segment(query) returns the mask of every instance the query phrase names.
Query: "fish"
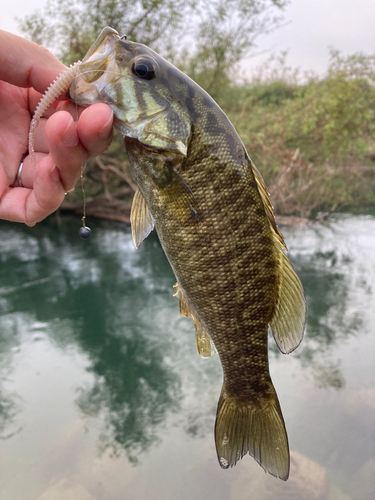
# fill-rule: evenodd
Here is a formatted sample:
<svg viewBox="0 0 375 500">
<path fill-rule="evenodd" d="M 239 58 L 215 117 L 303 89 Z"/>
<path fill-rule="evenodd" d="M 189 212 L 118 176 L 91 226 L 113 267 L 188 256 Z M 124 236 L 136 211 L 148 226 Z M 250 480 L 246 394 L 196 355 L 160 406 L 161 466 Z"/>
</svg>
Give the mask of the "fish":
<svg viewBox="0 0 375 500">
<path fill-rule="evenodd" d="M 288 439 L 280 404 L 270 376 L 268 354 L 268 330 L 269 326 L 280 352 L 289 353 L 298 347 L 303 337 L 305 321 L 305 300 L 302 285 L 285 253 L 287 249 L 282 235 L 276 224 L 270 198 L 261 175 L 250 158 L 244 145 L 230 121 L 215 101 L 190 78 L 150 48 L 122 37 L 112 28 L 106 26 L 79 66 L 68 92 L 70 99 L 83 107 L 98 102 L 107 103 L 113 110 L 115 127 L 121 132 L 137 186 L 131 210 L 132 235 L 136 248 L 155 229 L 177 280 L 174 293 L 179 299 L 181 315 L 193 318 L 198 351 L 203 358 L 209 358 L 217 351 L 223 370 L 223 384 L 218 403 L 214 433 L 218 461 L 223 470 L 233 466 L 248 453 L 270 474 L 283 480 L 289 477 L 290 460 Z"/>
</svg>

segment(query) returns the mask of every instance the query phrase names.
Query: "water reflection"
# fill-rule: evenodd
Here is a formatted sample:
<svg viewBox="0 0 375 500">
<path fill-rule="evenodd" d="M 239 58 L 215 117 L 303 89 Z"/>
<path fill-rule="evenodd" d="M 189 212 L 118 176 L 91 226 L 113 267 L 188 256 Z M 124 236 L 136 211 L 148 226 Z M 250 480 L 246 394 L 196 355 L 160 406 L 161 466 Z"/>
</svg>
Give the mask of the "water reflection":
<svg viewBox="0 0 375 500">
<path fill-rule="evenodd" d="M 331 361 L 326 364 L 315 364 L 312 368 L 312 373 L 315 380 L 319 388 L 326 388 L 331 387 L 337 389 L 343 389 L 346 383 L 340 370 L 340 361 L 334 362 Z"/>
<path fill-rule="evenodd" d="M 328 500 L 332 499 L 339 500 L 350 500 L 350 498 L 341 492 L 329 477 L 326 470 L 311 460 L 297 452 L 292 451 L 291 456 L 291 462 L 290 477 L 287 483 L 283 484 L 281 488 L 278 482 L 268 483 L 264 477 L 259 476 L 255 485 L 253 480 L 244 474 L 240 475 L 239 479 L 233 486 L 233 499 L 238 500 L 249 500 L 249 491 L 256 490 L 259 496 L 263 500 Z"/>
<path fill-rule="evenodd" d="M 18 340 L 15 334 L 16 330 L 16 326 L 9 316 L 6 315 L 1 318 L 0 339 L 0 441 L 11 438 L 16 433 L 20 431 L 20 428 L 15 427 L 16 423 L 16 417 L 20 409 L 21 402 L 19 396 L 15 393 L 6 389 L 4 385 L 11 377 L 12 370 L 11 357 L 11 353 L 17 349 L 18 344 Z"/>
<path fill-rule="evenodd" d="M 359 330 L 361 323 L 361 318 L 357 311 L 351 312 L 348 304 L 350 300 L 349 287 L 345 274 L 341 271 L 341 265 L 334 251 L 313 253 L 307 260 L 306 255 L 294 257 L 293 261 L 304 287 L 307 307 L 305 340 L 295 354 L 300 360 L 304 367 L 313 366 L 311 373 L 319 387 L 331 387 L 339 389 L 345 386 L 345 380 L 340 370 L 339 361 L 330 359 L 336 342 L 342 342 L 345 338 L 356 334 Z"/>
<path fill-rule="evenodd" d="M 353 218 L 342 216 L 331 218 L 326 225 L 313 225 L 298 229 L 284 228 L 284 232 L 290 245 L 292 245 L 291 260 L 303 284 L 307 303 L 307 310 L 305 339 L 295 354 L 304 367 L 312 367 L 311 373 L 319 387 L 342 389 L 346 383 L 340 367 L 340 360 L 336 359 L 337 346 L 360 333 L 368 333 L 368 328 L 362 319 L 368 315 L 368 307 L 372 307 L 372 280 L 375 262 L 373 257 L 375 245 L 375 238 L 371 237 L 374 218 L 368 217 Z M 278 356 L 277 348 L 271 346 L 272 351 Z"/>
<path fill-rule="evenodd" d="M 134 461 L 137 450 L 144 450 L 158 438 L 153 429 L 165 419 L 165 413 L 179 406 L 181 381 L 179 375 L 165 360 L 175 354 L 178 329 L 193 331 L 191 321 L 178 317 L 177 305 L 171 297 L 173 274 L 156 238 L 151 236 L 135 253 L 128 229 L 114 223 L 109 228 L 100 224 L 91 240 L 84 242 L 75 237 L 75 227 L 68 217 L 57 227 L 52 219 L 32 229 L 3 224 L 0 248 L 2 265 L 0 307 L 5 315 L 20 313 L 27 314 L 35 321 L 55 324 L 48 334 L 61 349 L 73 343 L 89 356 L 90 371 L 96 378 L 91 388 L 81 388 L 77 403 L 85 415 L 102 416 L 110 430 L 102 433 L 103 444 L 118 449 L 123 446 Z M 355 334 L 363 328 L 359 309 L 349 307 L 353 297 L 352 283 L 344 269 L 353 267 L 353 252 L 336 246 L 336 234 L 330 227 L 312 226 L 304 229 L 303 241 L 294 241 L 291 258 L 304 286 L 307 303 L 307 322 L 304 342 L 295 355 L 305 367 L 313 367 L 311 372 L 319 387 L 343 388 L 345 384 L 339 361 L 331 357 L 335 343 Z M 192 436 L 202 435 L 202 429 L 210 428 L 211 420 L 202 426 L 200 410 L 188 412 L 185 427 Z M 16 409 L 9 396 L 3 396 L 3 420 L 10 420 Z M 3 335 L 8 345 L 1 345 L 3 354 L 11 351 L 10 339 L 16 339 L 17 333 Z M 67 320 L 74 325 L 70 336 L 57 324 Z M 283 228 L 289 240 L 293 238 L 293 230 Z M 280 354 L 271 340 L 271 350 L 277 358 Z M 198 378 L 202 376 L 203 370 L 199 370 Z M 368 287 L 364 290 L 371 295 Z"/>
<path fill-rule="evenodd" d="M 350 285 L 342 269 L 342 263 L 335 251 L 319 252 L 314 254 L 307 260 L 305 256 L 295 258 L 294 262 L 303 283 L 307 302 L 307 319 L 308 339 L 316 342 L 310 342 L 310 351 L 305 349 L 304 355 L 310 363 L 316 350 L 325 351 L 340 338 L 355 334 L 361 326 L 361 318 L 356 310 L 351 314 L 349 305 L 350 297 L 349 289 Z"/>
<path fill-rule="evenodd" d="M 46 226 L 38 229 L 39 235 L 30 235 L 28 229 L 21 228 L 21 238 L 12 228 L 3 230 L 1 253 L 3 263 L 1 280 L 4 285 L 0 291 L 3 300 L 2 309 L 14 315 L 18 313 L 27 314 L 33 322 L 53 324 L 48 333 L 56 345 L 65 350 L 73 344 L 87 355 L 90 362 L 88 370 L 94 375 L 94 384 L 90 387 L 81 387 L 76 402 L 85 415 L 100 417 L 103 421 L 102 448 L 111 447 L 115 454 L 124 449 L 131 460 L 136 461 L 136 454 L 145 450 L 158 439 L 156 428 L 166 419 L 166 414 L 178 407 L 180 396 L 180 382 L 178 376 L 165 361 L 163 345 L 166 341 L 164 332 L 153 316 L 158 314 L 158 303 L 163 307 L 163 295 L 171 293 L 174 278 L 155 238 L 147 244 L 135 255 L 129 235 L 123 228 L 106 231 L 99 230 L 91 245 L 84 245 L 70 236 L 72 225 L 68 223 L 56 228 L 49 221 Z M 10 395 L 1 398 L 1 420 L 10 422 L 16 411 Z M 14 334 L 5 331 L 1 351 L 11 357 L 11 339 L 20 335 L 16 327 Z M 69 336 L 64 328 L 59 328 L 59 324 L 67 321 L 74 325 Z M 37 276 L 45 276 L 41 279 L 31 280 Z M 16 268 L 16 275 L 8 272 Z M 53 230 L 45 234 L 47 227 Z"/>
<path fill-rule="evenodd" d="M 15 422 L 16 417 L 19 410 L 19 403 L 17 394 L 10 393 L 5 390 L 0 383 L 0 441 L 8 439 L 14 436 L 16 433 L 21 432 L 22 428 L 9 429 Z"/>
<path fill-rule="evenodd" d="M 52 353 L 67 378 L 69 362 L 77 367 L 77 374 L 72 379 L 72 395 L 63 396 L 67 414 L 74 408 L 94 435 L 102 456 L 123 456 L 141 472 L 147 457 L 152 457 L 153 470 L 165 473 L 155 466 L 174 455 L 176 471 L 189 470 L 197 485 L 202 483 L 202 466 L 215 481 L 206 483 L 207 497 L 240 499 L 251 487 L 259 492 L 258 498 L 350 498 L 337 493 L 326 471 L 334 471 L 336 480 L 349 491 L 373 468 L 374 453 L 369 438 L 373 434 L 375 385 L 372 366 L 363 354 L 357 367 L 351 368 L 350 346 L 369 342 L 374 320 L 372 285 L 375 279 L 375 219 L 346 217 L 333 221 L 331 225 L 284 229 L 293 263 L 304 285 L 308 307 L 306 336 L 300 348 L 290 356 L 281 356 L 271 339 L 271 367 L 274 371 L 292 444 L 299 451 L 293 451 L 294 479 L 285 486 L 272 486 L 257 465 L 249 459 L 228 476 L 221 476 L 221 470 L 217 467 L 212 436 L 216 404 L 221 385 L 221 369 L 218 359 L 201 360 L 196 352 L 192 321 L 179 315 L 177 300 L 172 297 L 173 275 L 155 236 L 151 236 L 135 252 L 128 229 L 121 225 L 98 223 L 91 240 L 83 241 L 76 236 L 78 225 L 75 219 L 63 218 L 60 227 L 52 219 L 32 228 L 3 223 L 0 227 L 0 435 L 8 443 L 16 443 L 17 432 L 29 437 L 27 413 L 30 402 L 22 391 L 31 372 L 25 361 L 40 351 L 42 364 Z M 181 483 L 169 484 L 168 499 L 181 490 Z M 52 386 L 58 382 L 58 372 L 51 371 L 53 378 L 42 383 Z M 309 474 L 320 478 L 320 496 L 314 495 L 318 487 Z M 126 484 L 138 489 L 138 479 L 128 479 Z M 69 448 L 68 442 L 57 440 L 59 449 Z M 146 483 L 151 471 L 146 468 L 141 484 Z M 237 478 L 230 493 L 229 477 Z M 56 416 L 55 435 L 62 428 Z M 111 476 L 114 465 L 105 461 Z M 192 489 L 186 491 L 186 498 L 193 498 Z M 306 487 L 298 486 L 299 476 Z M 107 498 L 122 498 L 119 493 Z"/>
<path fill-rule="evenodd" d="M 114 453 L 120 453 L 123 448 L 131 461 L 136 462 L 139 452 L 143 452 L 158 439 L 158 426 L 166 419 L 166 413 L 178 407 L 180 383 L 178 378 L 164 363 L 163 354 L 147 342 L 147 338 L 136 328 L 131 328 L 126 337 L 108 333 L 100 337 L 92 336 L 93 326 L 98 327 L 97 318 L 92 317 L 89 322 L 85 323 L 76 341 L 89 354 L 91 363 L 90 370 L 94 375 L 95 381 L 92 387 L 80 389 L 77 402 L 83 413 L 90 416 L 101 417 L 105 424 L 101 436 L 102 447 L 111 447 Z"/>
</svg>

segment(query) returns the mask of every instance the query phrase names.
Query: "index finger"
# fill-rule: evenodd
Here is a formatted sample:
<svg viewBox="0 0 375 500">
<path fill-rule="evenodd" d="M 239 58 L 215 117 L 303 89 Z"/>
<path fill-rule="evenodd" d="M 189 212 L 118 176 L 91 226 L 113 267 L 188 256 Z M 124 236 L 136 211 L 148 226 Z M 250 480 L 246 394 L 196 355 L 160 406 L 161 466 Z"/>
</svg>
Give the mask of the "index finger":
<svg viewBox="0 0 375 500">
<path fill-rule="evenodd" d="M 43 93 L 50 84 L 66 67 L 45 48 L 33 42 L 28 41 L 16 35 L 0 30 L 0 79 L 17 86 L 26 88 L 31 87 L 42 93 Z"/>
</svg>

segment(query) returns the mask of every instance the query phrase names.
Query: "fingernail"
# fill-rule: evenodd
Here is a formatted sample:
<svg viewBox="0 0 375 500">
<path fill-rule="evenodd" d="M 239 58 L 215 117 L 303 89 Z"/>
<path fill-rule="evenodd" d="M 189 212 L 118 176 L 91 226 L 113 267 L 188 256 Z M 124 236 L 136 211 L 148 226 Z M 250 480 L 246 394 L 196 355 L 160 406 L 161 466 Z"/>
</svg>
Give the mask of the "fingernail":
<svg viewBox="0 0 375 500">
<path fill-rule="evenodd" d="M 62 135 L 62 139 L 64 144 L 68 147 L 72 147 L 77 145 L 78 143 L 78 135 L 72 118 L 70 118 L 70 120 L 65 130 Z"/>
<path fill-rule="evenodd" d="M 53 182 L 57 183 L 61 181 L 59 170 L 56 164 L 54 164 L 50 172 L 50 175 Z"/>
<path fill-rule="evenodd" d="M 112 128 L 113 114 L 111 110 L 110 115 L 107 121 L 98 134 L 98 137 L 103 140 L 109 138 L 112 133 Z"/>
</svg>

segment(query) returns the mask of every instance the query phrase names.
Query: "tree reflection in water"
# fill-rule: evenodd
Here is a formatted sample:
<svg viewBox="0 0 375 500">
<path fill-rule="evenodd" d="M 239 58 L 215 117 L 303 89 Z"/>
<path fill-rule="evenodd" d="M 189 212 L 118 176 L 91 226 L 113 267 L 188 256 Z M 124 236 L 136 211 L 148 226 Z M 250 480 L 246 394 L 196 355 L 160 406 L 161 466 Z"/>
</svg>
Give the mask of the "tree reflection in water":
<svg viewBox="0 0 375 500">
<path fill-rule="evenodd" d="M 103 447 L 111 447 L 114 453 L 119 453 L 123 447 L 132 462 L 137 460 L 136 456 L 157 441 L 161 423 L 165 420 L 168 413 L 178 407 L 180 390 L 180 382 L 178 377 L 164 362 L 163 349 L 148 340 L 147 335 L 143 335 L 142 327 L 134 325 L 128 315 L 128 322 L 124 326 L 125 332 L 109 330 L 104 317 L 101 318 L 103 309 L 107 311 L 114 306 L 108 296 L 91 309 L 90 316 L 85 319 L 76 340 L 80 347 L 90 356 L 90 372 L 94 373 L 95 383 L 91 388 L 81 388 L 77 403 L 84 414 L 91 416 L 100 416 L 105 423 L 101 438 Z M 79 296 L 83 292 L 93 306 L 95 298 L 88 289 L 87 292 L 79 291 Z M 136 319 L 139 311 L 134 310 Z"/>
<path fill-rule="evenodd" d="M 21 402 L 19 396 L 15 393 L 7 390 L 4 386 L 11 376 L 12 370 L 12 358 L 11 353 L 18 348 L 17 327 L 15 319 L 12 315 L 5 314 L 1 316 L 0 341 L 0 441 L 11 438 L 21 430 L 16 424 L 16 418 L 21 406 Z M 2 295 L 5 290 L 0 288 L 0 304 Z"/>
<path fill-rule="evenodd" d="M 57 229 L 50 221 L 31 229 L 19 226 L 15 229 L 5 224 L 1 257 L 3 262 L 1 279 L 7 292 L 3 305 L 2 325 L 6 314 L 27 314 L 35 321 L 51 324 L 49 334 L 54 343 L 65 351 L 73 344 L 89 358 L 89 370 L 94 376 L 94 386 L 80 389 L 77 403 L 84 414 L 101 417 L 103 421 L 102 444 L 103 448 L 112 447 L 114 454 L 123 448 L 131 461 L 136 461 L 136 455 L 157 441 L 160 426 L 165 420 L 168 413 L 178 408 L 181 396 L 179 376 L 164 359 L 168 336 L 155 321 L 153 313 L 158 314 L 156 303 L 165 308 L 163 297 L 172 295 L 173 276 L 156 239 L 145 245 L 135 255 L 129 235 L 124 228 L 104 231 L 98 230 L 90 245 L 84 245 L 75 235 L 75 227 L 68 223 Z M 0 428 L 10 424 L 15 413 L 14 398 L 0 392 Z M 16 329 L 13 336 L 7 329 L 3 333 L 1 349 L 10 361 L 12 345 L 10 339 L 20 337 Z M 66 321 L 73 325 L 72 331 L 68 337 L 65 329 L 52 327 Z M 43 286 L 24 286 L 37 276 L 43 277 Z"/>
<path fill-rule="evenodd" d="M 366 304 L 371 302 L 372 293 L 368 283 L 372 283 L 368 272 L 369 258 L 361 259 L 356 247 L 346 240 L 346 232 L 340 225 L 345 225 L 345 218 L 334 221 L 327 226 L 313 225 L 298 229 L 298 233 L 292 228 L 282 228 L 288 242 L 293 241 L 293 249 L 290 258 L 302 282 L 305 293 L 307 308 L 305 336 L 302 343 L 293 355 L 301 361 L 303 367 L 310 368 L 318 387 L 330 387 L 338 390 L 344 387 L 346 383 L 340 369 L 340 362 L 336 357 L 335 351 L 338 344 L 364 331 L 363 317 L 366 312 Z M 281 354 L 271 342 L 271 349 L 277 357 Z M 299 239 L 293 240 L 293 234 L 298 234 Z"/>
<path fill-rule="evenodd" d="M 98 224 L 91 240 L 84 242 L 76 236 L 77 223 L 66 217 L 58 228 L 52 219 L 32 228 L 3 224 L 0 229 L 1 284 L 6 293 L 1 295 L 0 308 L 2 325 L 8 316 L 26 314 L 35 321 L 50 324 L 48 335 L 55 345 L 67 352 L 72 345 L 87 357 L 89 370 L 95 381 L 91 387 L 80 387 L 76 402 L 84 415 L 98 417 L 102 424 L 101 442 L 103 448 L 111 448 L 116 455 L 124 451 L 131 461 L 136 462 L 139 455 L 160 439 L 169 414 L 180 408 L 186 395 L 181 389 L 183 376 L 189 379 L 197 406 L 185 413 L 183 427 L 193 436 L 212 431 L 213 413 L 208 425 L 202 425 L 202 403 L 206 398 L 206 387 L 212 387 L 212 379 L 201 374 L 217 372 L 217 386 L 221 383 L 219 372 L 211 368 L 213 360 L 201 361 L 196 354 L 198 369 L 185 373 L 182 360 L 175 362 L 185 345 L 195 351 L 192 321 L 179 317 L 178 302 L 172 296 L 173 274 L 155 236 L 149 238 L 135 252 L 127 227 L 115 224 Z M 357 288 L 351 274 L 354 261 L 350 252 L 327 248 L 329 236 L 333 247 L 335 237 L 331 230 L 307 228 L 306 243 L 290 242 L 294 234 L 286 229 L 287 241 L 292 248 L 291 259 L 304 285 L 308 308 L 307 333 L 302 345 L 293 356 L 301 361 L 302 367 L 310 367 L 318 385 L 341 389 L 345 384 L 335 352 L 334 346 L 363 329 L 355 290 L 363 296 L 363 289 L 371 298 L 371 291 L 363 284 Z M 0 434 L 5 432 L 5 424 L 10 424 L 16 413 L 16 396 L 0 392 Z M 0 337 L 2 356 L 10 362 L 14 345 L 19 341 L 16 327 L 14 334 L 5 328 Z M 52 326 L 67 321 L 72 325 L 70 335 L 65 329 Z M 272 341 L 269 346 L 276 357 L 280 355 Z M 366 278 L 357 266 L 357 277 Z M 309 239 L 315 243 L 310 248 Z"/>
</svg>

